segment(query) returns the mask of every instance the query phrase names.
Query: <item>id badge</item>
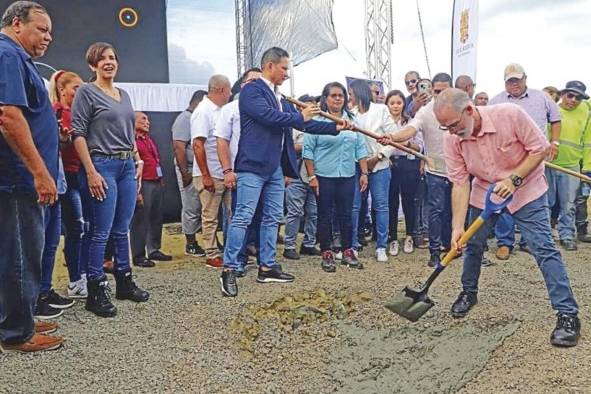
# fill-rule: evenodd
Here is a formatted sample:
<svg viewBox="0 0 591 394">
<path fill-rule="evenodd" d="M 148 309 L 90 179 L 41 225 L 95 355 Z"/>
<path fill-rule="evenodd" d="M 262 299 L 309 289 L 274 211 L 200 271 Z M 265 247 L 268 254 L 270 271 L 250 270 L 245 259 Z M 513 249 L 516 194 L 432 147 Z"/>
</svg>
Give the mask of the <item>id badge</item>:
<svg viewBox="0 0 591 394">
<path fill-rule="evenodd" d="M 160 165 L 157 165 L 156 168 L 157 176 L 161 178 L 163 177 L 163 173 Z"/>
</svg>

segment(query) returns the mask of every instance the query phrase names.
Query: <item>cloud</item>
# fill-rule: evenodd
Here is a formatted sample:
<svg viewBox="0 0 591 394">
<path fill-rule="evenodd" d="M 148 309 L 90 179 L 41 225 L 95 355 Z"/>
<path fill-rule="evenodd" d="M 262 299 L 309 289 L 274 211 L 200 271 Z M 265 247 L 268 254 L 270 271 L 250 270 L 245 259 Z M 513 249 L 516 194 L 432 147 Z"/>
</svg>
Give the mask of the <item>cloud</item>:
<svg viewBox="0 0 591 394">
<path fill-rule="evenodd" d="M 193 60 L 187 57 L 185 49 L 177 45 L 169 43 L 168 51 L 169 61 L 169 65 L 170 83 L 176 83 L 199 84 L 207 84 L 209 77 L 214 74 L 214 68 L 212 64 L 207 61 L 199 62 Z"/>
<path fill-rule="evenodd" d="M 491 2 L 480 2 L 482 11 L 480 18 L 492 18 L 498 16 L 523 12 L 528 12 L 539 8 L 560 10 L 564 6 L 564 2 L 559 2 L 555 0 L 521 0 L 517 1 L 513 0 L 497 0 L 493 3 Z M 569 4 L 579 3 L 585 0 L 571 0 Z"/>
</svg>

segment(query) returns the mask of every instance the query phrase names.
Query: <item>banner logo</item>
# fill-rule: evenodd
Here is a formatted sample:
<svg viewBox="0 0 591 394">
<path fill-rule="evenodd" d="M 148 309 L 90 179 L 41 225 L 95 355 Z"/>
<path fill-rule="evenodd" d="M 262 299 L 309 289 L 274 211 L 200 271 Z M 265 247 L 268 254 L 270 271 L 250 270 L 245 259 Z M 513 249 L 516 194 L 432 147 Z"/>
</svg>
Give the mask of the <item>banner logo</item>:
<svg viewBox="0 0 591 394">
<path fill-rule="evenodd" d="M 464 44 L 468 41 L 469 35 L 469 9 L 468 9 L 461 11 L 460 20 L 460 41 L 463 45 Z"/>
</svg>

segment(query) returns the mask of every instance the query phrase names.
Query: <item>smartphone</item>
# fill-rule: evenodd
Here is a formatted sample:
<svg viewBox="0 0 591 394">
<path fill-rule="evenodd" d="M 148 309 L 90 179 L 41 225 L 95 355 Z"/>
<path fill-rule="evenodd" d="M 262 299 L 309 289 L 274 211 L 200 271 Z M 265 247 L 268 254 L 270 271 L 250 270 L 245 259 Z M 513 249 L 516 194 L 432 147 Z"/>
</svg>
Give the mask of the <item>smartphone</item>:
<svg viewBox="0 0 591 394">
<path fill-rule="evenodd" d="M 425 93 L 430 94 L 432 86 L 431 80 L 427 79 L 422 79 L 417 82 L 417 89 L 419 94 Z"/>
</svg>

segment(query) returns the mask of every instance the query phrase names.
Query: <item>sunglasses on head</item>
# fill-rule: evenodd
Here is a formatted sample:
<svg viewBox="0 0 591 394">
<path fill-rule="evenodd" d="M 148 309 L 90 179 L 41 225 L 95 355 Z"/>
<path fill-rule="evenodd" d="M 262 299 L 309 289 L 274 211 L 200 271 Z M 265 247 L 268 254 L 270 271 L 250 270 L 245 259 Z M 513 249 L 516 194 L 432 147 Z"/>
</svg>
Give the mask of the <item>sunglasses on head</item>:
<svg viewBox="0 0 591 394">
<path fill-rule="evenodd" d="M 408 86 L 412 85 L 417 83 L 419 81 L 416 79 L 413 79 L 405 81 L 405 84 Z"/>
</svg>

